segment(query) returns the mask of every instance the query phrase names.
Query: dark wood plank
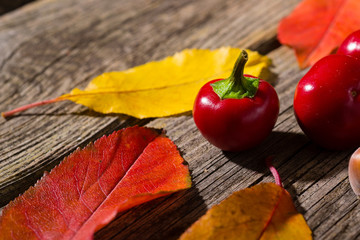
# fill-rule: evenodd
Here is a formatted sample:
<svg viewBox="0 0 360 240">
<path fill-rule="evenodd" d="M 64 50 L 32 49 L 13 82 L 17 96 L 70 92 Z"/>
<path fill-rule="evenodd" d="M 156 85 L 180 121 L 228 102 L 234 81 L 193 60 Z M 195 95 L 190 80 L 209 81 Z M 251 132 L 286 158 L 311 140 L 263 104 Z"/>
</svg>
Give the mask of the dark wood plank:
<svg viewBox="0 0 360 240">
<path fill-rule="evenodd" d="M 5 0 L 0 0 L 0 15 L 6 13 L 22 6 L 28 3 L 34 1 L 32 0 L 11 0 L 13 1 Z"/>
</svg>

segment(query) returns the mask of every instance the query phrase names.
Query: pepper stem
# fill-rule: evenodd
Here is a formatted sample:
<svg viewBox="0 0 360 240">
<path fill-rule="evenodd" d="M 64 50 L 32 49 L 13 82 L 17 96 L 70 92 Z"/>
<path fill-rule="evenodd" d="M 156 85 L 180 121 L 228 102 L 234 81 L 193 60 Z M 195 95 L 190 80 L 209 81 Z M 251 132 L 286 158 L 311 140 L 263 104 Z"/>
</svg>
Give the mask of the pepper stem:
<svg viewBox="0 0 360 240">
<path fill-rule="evenodd" d="M 251 98 L 254 97 L 257 91 L 259 83 L 259 79 L 255 77 L 244 76 L 244 71 L 245 65 L 248 60 L 248 55 L 246 51 L 242 50 L 238 58 L 235 63 L 233 70 L 230 76 L 226 79 L 215 82 L 211 84 L 215 93 L 222 99 L 226 99 L 230 98 L 235 99 L 241 99 L 247 97 Z"/>
<path fill-rule="evenodd" d="M 246 51 L 244 50 L 242 50 L 239 57 L 237 59 L 234 66 L 231 76 L 228 78 L 232 79 L 230 80 L 235 82 L 237 81 L 241 81 L 241 83 L 244 83 L 244 69 L 245 65 L 248 60 L 248 55 Z"/>
</svg>

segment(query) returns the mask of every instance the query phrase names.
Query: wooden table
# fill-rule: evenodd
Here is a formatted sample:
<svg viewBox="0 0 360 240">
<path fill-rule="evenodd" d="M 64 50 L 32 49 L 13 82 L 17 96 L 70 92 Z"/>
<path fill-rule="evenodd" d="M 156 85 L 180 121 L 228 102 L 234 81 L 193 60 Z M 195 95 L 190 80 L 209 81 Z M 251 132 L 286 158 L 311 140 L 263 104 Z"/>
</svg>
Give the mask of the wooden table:
<svg viewBox="0 0 360 240">
<path fill-rule="evenodd" d="M 53 98 L 68 92 L 75 87 L 84 88 L 92 78 L 104 72 L 123 70 L 153 60 L 158 60 L 186 48 L 217 48 L 223 46 L 231 46 L 256 50 L 271 57 L 273 61 L 272 71 L 275 75 L 275 86 L 280 98 L 281 106 L 279 118 L 273 132 L 262 145 L 252 150 L 239 153 L 223 152 L 209 144 L 200 134 L 195 125 L 190 112 L 173 117 L 139 120 L 118 114 L 102 115 L 70 102 L 64 102 L 32 109 L 8 120 L 0 119 L 0 206 L 4 206 L 38 180 L 45 171 L 49 171 L 75 149 L 115 130 L 136 124 L 165 129 L 168 135 L 176 144 L 190 167 L 193 183 L 193 188 L 142 205 L 122 214 L 110 224 L 96 234 L 96 239 L 175 239 L 210 207 L 224 199 L 233 192 L 263 182 L 272 182 L 273 178 L 262 162 L 268 155 L 275 155 L 274 163 L 282 178 L 286 189 L 291 193 L 297 209 L 304 215 L 316 239 L 351 239 L 360 238 L 359 224 L 360 208 L 357 200 L 349 185 L 347 174 L 348 159 L 354 150 L 335 152 L 322 150 L 308 140 L 297 125 L 293 112 L 292 103 L 296 83 L 307 70 L 299 70 L 292 50 L 279 44 L 276 39 L 277 23 L 292 10 L 300 0 L 178 0 L 101 0 L 40 0 L 0 17 L 0 111 L 4 111 L 32 102 Z"/>
</svg>

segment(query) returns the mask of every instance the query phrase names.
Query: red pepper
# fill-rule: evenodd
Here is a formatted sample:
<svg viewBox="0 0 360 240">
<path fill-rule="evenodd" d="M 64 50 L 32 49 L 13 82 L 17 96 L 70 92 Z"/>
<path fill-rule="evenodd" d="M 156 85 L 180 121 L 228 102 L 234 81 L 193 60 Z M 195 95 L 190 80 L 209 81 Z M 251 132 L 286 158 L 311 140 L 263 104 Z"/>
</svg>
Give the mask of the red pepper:
<svg viewBox="0 0 360 240">
<path fill-rule="evenodd" d="M 337 54 L 346 55 L 354 57 L 360 59 L 360 30 L 358 30 L 349 35 L 342 43 L 339 47 L 336 53 Z"/>
<path fill-rule="evenodd" d="M 294 99 L 294 109 L 297 120 L 304 133 L 314 142 L 325 148 L 336 150 L 349 149 L 360 145 L 360 61 L 356 57 L 360 56 L 359 40 L 354 44 L 353 38 L 345 40 L 339 49 L 338 54 L 326 56 L 316 63 L 299 82 L 296 88 Z M 346 55 L 348 54 L 353 55 L 354 57 Z M 353 47 L 348 48 L 349 44 Z"/>
<path fill-rule="evenodd" d="M 265 139 L 270 133 L 276 122 L 279 111 L 279 100 L 275 89 L 267 82 L 253 76 L 243 74 L 245 64 L 248 59 L 246 51 L 242 51 L 235 64 L 234 70 L 229 78 L 225 79 L 218 79 L 210 81 L 201 88 L 197 96 L 194 104 L 193 113 L 194 120 L 198 128 L 204 137 L 211 143 L 222 150 L 231 151 L 239 151 L 248 149 L 257 145 Z"/>
</svg>

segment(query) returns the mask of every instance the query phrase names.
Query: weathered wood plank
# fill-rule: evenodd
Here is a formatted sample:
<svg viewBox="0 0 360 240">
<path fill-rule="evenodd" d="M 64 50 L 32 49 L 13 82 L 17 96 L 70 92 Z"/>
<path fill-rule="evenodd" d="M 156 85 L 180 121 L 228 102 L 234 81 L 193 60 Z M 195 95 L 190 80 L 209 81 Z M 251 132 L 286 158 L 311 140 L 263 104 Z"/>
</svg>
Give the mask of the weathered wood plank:
<svg viewBox="0 0 360 240">
<path fill-rule="evenodd" d="M 0 75 L 3 87 L 0 94 L 1 110 L 5 110 L 38 100 L 52 98 L 68 92 L 74 87 L 84 87 L 91 78 L 105 71 L 120 70 L 154 59 L 159 59 L 187 47 L 207 47 L 207 42 L 215 38 L 216 44 L 212 43 L 213 48 L 225 45 L 237 45 L 237 41 L 253 30 L 244 31 L 247 22 L 236 22 L 236 31 L 228 31 L 232 35 L 227 41 L 225 32 L 221 38 L 215 33 L 226 27 L 229 22 L 237 21 L 238 13 L 249 8 L 254 15 L 257 9 L 246 1 L 216 1 L 212 2 L 202 1 L 150 1 L 145 4 L 141 1 L 133 1 L 120 4 L 116 1 L 108 1 L 100 3 L 96 1 L 67 1 L 39 1 L 24 8 L 22 12 L 6 15 L 0 24 L 1 35 L 7 41 L 3 41 L 4 57 L 1 61 L 2 69 Z M 97 115 L 71 103 L 62 103 L 31 110 L 19 117 L 6 121 L 1 118 L 1 142 L 3 159 L 0 164 L 0 168 L 3 173 L 0 177 L 0 194 L 6 196 L 0 200 L 2 205 L 34 183 L 42 174 L 45 169 L 50 169 L 78 146 L 82 146 L 103 134 L 114 130 L 114 125 L 118 126 L 124 123 L 126 117 Z M 258 32 L 269 29 L 263 23 L 268 21 L 255 15 L 253 21 L 259 19 Z M 288 7 L 275 0 L 274 5 L 283 9 L 287 11 Z M 248 47 L 263 39 L 259 38 L 248 42 Z M 280 15 L 271 21 L 274 30 Z M 193 39 L 191 43 L 178 39 Z M 35 19 L 35 13 L 41 17 Z"/>
<path fill-rule="evenodd" d="M 167 134 L 176 144 L 189 165 L 194 185 L 190 190 L 181 192 L 144 204 L 122 214 L 115 220 L 95 235 L 99 239 L 175 239 L 210 207 L 218 203 L 235 191 L 261 182 L 274 181 L 262 162 L 268 155 L 275 155 L 274 163 L 283 179 L 285 187 L 291 194 L 299 211 L 303 213 L 314 233 L 315 239 L 352 239 L 359 237 L 356 224 L 359 214 L 359 205 L 348 183 L 346 169 L 350 151 L 336 152 L 324 151 L 313 144 L 302 134 L 293 114 L 292 101 L 296 83 L 307 70 L 299 71 L 293 52 L 285 47 L 280 47 L 276 40 L 276 30 L 279 20 L 290 12 L 300 0 L 283 1 L 279 0 L 240 1 L 230 0 L 169 1 L 161 0 L 105 1 L 87 0 L 45 0 L 34 2 L 17 11 L 0 17 L 0 83 L 0 112 L 31 102 L 56 97 L 76 87 L 84 87 L 90 79 L 105 71 L 121 70 L 170 55 L 185 48 L 215 48 L 226 45 L 248 48 L 269 54 L 273 61 L 274 82 L 281 102 L 280 114 L 274 131 L 262 145 L 254 149 L 239 153 L 223 152 L 209 144 L 197 130 L 190 113 L 166 118 L 139 120 L 120 115 L 101 115 L 69 102 L 33 109 L 7 121 L 0 119 L 0 206 L 4 205 L 39 179 L 45 170 L 49 170 L 75 149 L 101 136 L 120 128 L 137 124 L 166 129 Z"/>
</svg>

